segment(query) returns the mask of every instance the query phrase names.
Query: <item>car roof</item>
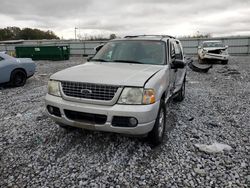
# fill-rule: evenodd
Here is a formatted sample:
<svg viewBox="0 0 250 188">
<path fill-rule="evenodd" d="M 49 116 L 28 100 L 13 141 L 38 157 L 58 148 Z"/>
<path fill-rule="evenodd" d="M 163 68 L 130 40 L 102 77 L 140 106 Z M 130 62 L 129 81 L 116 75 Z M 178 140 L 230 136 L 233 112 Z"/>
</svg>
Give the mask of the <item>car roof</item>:
<svg viewBox="0 0 250 188">
<path fill-rule="evenodd" d="M 123 41 L 127 40 L 125 41 L 141 40 L 145 40 L 160 41 L 166 39 L 176 39 L 172 36 L 168 35 L 133 35 L 129 36 L 125 36 L 124 38 L 118 39 L 114 39 L 114 41 L 118 41 L 125 40 Z"/>
</svg>

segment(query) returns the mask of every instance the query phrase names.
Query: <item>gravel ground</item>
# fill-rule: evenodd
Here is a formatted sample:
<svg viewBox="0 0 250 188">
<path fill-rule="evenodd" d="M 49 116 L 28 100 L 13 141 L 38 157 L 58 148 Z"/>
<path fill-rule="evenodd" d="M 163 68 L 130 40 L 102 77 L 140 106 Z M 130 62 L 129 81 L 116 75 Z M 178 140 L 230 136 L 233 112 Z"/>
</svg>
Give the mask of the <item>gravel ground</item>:
<svg viewBox="0 0 250 188">
<path fill-rule="evenodd" d="M 61 129 L 50 119 L 46 116 L 44 106 L 44 97 L 46 93 L 46 86 L 49 76 L 56 71 L 84 62 L 81 58 L 73 58 L 69 61 L 54 62 L 44 61 L 37 61 L 37 73 L 29 79 L 23 88 L 0 88 L 0 187 L 130 187 L 249 187 L 250 183 L 249 163 L 250 151 L 249 133 L 250 111 L 250 57 L 232 57 L 227 65 L 216 65 L 206 73 L 199 73 L 188 70 L 186 92 L 186 99 L 180 103 L 171 102 L 168 109 L 168 122 L 173 128 L 168 132 L 162 145 L 154 148 L 142 139 L 123 136 L 118 134 L 86 131 L 79 129 L 68 131 Z M 211 144 L 215 142 L 231 145 L 232 150 L 216 153 L 207 153 L 199 150 L 194 144 Z"/>
</svg>

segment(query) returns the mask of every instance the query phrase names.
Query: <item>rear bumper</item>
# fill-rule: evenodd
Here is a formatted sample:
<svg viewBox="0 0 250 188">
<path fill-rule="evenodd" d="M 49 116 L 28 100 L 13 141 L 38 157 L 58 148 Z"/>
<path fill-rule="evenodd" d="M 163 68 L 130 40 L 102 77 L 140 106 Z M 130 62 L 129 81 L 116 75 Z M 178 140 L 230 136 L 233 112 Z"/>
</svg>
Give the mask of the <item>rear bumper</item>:
<svg viewBox="0 0 250 188">
<path fill-rule="evenodd" d="M 155 120 L 157 116 L 160 103 L 159 101 L 153 104 L 149 105 L 122 105 L 116 104 L 112 106 L 96 105 L 77 102 L 66 101 L 60 97 L 57 97 L 47 94 L 45 100 L 46 106 L 49 105 L 56 107 L 60 109 L 61 117 L 59 117 L 52 115 L 47 111 L 48 115 L 56 122 L 75 127 L 83 128 L 86 129 L 103 131 L 119 133 L 134 135 L 141 135 L 146 134 L 151 131 L 155 123 Z M 79 112 L 89 113 L 102 115 L 106 115 L 108 120 L 103 124 L 95 124 L 87 122 L 83 122 L 75 121 L 66 117 L 64 110 L 69 110 Z M 112 126 L 112 121 L 114 116 L 131 117 L 135 117 L 138 121 L 137 127 L 122 127 Z"/>
</svg>

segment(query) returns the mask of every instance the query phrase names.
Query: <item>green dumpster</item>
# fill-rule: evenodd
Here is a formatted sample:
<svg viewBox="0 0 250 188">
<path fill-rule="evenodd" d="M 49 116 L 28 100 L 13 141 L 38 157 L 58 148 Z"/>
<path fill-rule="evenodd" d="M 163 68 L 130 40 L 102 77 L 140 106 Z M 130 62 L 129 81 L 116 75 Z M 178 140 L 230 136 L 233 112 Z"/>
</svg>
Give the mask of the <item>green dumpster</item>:
<svg viewBox="0 0 250 188">
<path fill-rule="evenodd" d="M 64 59 L 67 60 L 69 59 L 70 54 L 70 50 L 69 46 L 61 46 Z"/>
<path fill-rule="evenodd" d="M 69 46 L 65 46 L 66 45 L 62 46 L 16 46 L 15 48 L 16 52 L 16 56 L 19 58 L 31 58 L 34 60 L 68 60 L 70 55 Z"/>
</svg>

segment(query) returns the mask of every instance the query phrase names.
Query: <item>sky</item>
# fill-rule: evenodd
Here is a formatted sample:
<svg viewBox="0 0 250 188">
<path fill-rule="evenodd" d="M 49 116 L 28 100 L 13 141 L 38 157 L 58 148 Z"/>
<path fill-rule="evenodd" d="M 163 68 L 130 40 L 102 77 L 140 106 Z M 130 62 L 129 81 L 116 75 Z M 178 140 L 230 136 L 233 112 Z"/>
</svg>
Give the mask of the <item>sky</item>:
<svg viewBox="0 0 250 188">
<path fill-rule="evenodd" d="M 198 33 L 205 34 L 209 33 L 213 36 L 246 35 L 250 35 L 250 0 L 102 0 L 32 0 L 1 0 L 0 13 L 0 28 L 11 26 L 16 26 L 22 28 L 28 27 L 54 31 L 57 36 L 66 39 L 71 39 L 75 38 L 75 26 L 78 39 L 93 35 L 108 36 L 113 33 L 121 37 L 126 35 L 147 34 L 166 34 L 176 36 L 183 36 L 194 35 Z"/>
</svg>

